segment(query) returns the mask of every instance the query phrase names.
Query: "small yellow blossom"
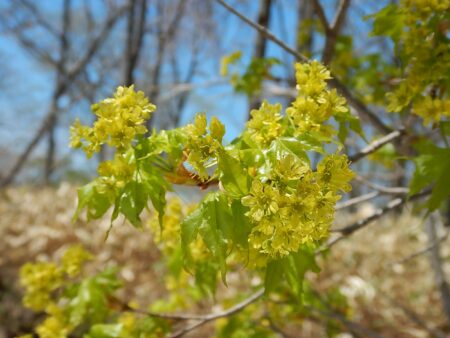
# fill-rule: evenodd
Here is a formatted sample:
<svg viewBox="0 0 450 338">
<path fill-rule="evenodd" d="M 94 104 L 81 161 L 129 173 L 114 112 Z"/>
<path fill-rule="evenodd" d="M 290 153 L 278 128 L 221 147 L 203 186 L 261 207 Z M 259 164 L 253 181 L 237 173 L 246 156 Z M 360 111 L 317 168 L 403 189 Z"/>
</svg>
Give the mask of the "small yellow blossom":
<svg viewBox="0 0 450 338">
<path fill-rule="evenodd" d="M 114 147 L 120 152 L 124 152 L 132 143 L 136 135 L 141 135 L 147 132 L 145 125 L 146 120 L 150 118 L 151 114 L 157 107 L 150 103 L 142 91 L 135 92 L 133 85 L 129 87 L 118 87 L 113 98 L 108 98 L 96 104 L 92 105 L 92 111 L 98 117 L 92 127 L 84 126 L 77 119 L 71 129 L 71 146 L 77 148 L 82 148 L 90 158 L 95 153 L 100 151 L 101 147 L 105 143 L 112 147 Z"/>
<path fill-rule="evenodd" d="M 66 250 L 61 260 L 62 266 L 63 271 L 70 277 L 74 277 L 79 274 L 85 262 L 92 259 L 94 257 L 89 253 L 80 245 L 75 245 Z"/>
<path fill-rule="evenodd" d="M 251 118 L 247 125 L 248 132 L 252 139 L 258 144 L 262 146 L 268 146 L 272 141 L 282 134 L 283 130 L 283 127 L 280 122 L 282 118 L 280 113 L 282 108 L 281 104 L 271 104 L 264 100 L 259 109 L 255 109 L 250 112 Z"/>
</svg>

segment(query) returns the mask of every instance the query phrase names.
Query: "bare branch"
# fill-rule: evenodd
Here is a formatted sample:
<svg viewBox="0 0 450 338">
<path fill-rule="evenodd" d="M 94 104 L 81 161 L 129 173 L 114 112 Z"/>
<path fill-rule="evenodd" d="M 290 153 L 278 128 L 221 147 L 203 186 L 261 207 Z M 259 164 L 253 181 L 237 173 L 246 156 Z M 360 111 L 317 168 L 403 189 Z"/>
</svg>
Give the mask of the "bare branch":
<svg viewBox="0 0 450 338">
<path fill-rule="evenodd" d="M 197 328 L 211 321 L 217 320 L 217 319 L 231 316 L 241 311 L 249 305 L 253 303 L 263 296 L 264 292 L 264 289 L 261 289 L 255 293 L 241 302 L 232 307 L 227 310 L 218 313 L 206 315 L 201 318 L 197 318 L 198 321 L 175 332 L 168 337 L 170 338 L 175 338 L 180 337 Z"/>
<path fill-rule="evenodd" d="M 384 145 L 391 142 L 396 139 L 400 137 L 405 134 L 404 130 L 395 130 L 387 135 L 373 142 L 366 147 L 364 149 L 357 153 L 349 156 L 349 160 L 354 163 L 368 155 L 374 152 L 380 148 Z"/>
<path fill-rule="evenodd" d="M 438 245 L 442 243 L 447 239 L 450 232 L 450 231 L 446 231 L 445 235 L 441 236 L 438 240 L 430 244 L 426 247 L 425 248 L 414 253 L 408 256 L 397 261 L 393 262 L 388 265 L 392 266 L 398 264 L 402 264 L 407 263 L 412 260 L 429 252 L 435 248 Z"/>
<path fill-rule="evenodd" d="M 369 121 L 380 131 L 384 133 L 389 133 L 393 130 L 389 126 L 385 125 L 382 120 L 361 101 L 357 97 L 353 95 L 347 87 L 336 78 L 334 77 L 328 82 L 331 87 L 337 90 L 347 99 L 349 103 L 357 112 L 360 117 Z M 246 23 L 255 29 L 266 35 L 267 38 L 275 43 L 290 54 L 296 57 L 299 61 L 306 62 L 310 60 L 304 55 L 295 50 L 279 39 L 266 28 L 257 24 L 233 8 L 222 0 L 215 0 L 229 11 L 238 17 Z"/>
<path fill-rule="evenodd" d="M 354 198 L 352 198 L 346 201 L 339 203 L 336 204 L 335 210 L 339 210 L 367 201 L 375 198 L 379 196 L 381 192 L 376 191 L 375 192 L 371 192 L 364 195 L 358 196 Z"/>
<path fill-rule="evenodd" d="M 440 254 L 440 243 L 437 237 L 437 226 L 440 222 L 440 214 L 436 211 L 434 211 L 427 220 L 425 225 L 425 229 L 428 236 L 431 247 L 430 252 L 431 267 L 435 275 L 436 286 L 440 293 L 440 298 L 442 305 L 444 313 L 447 317 L 447 321 L 450 322 L 450 289 L 445 274 L 443 267 L 444 263 Z"/>
<path fill-rule="evenodd" d="M 402 310 L 403 312 L 409 319 L 420 327 L 424 329 L 429 333 L 431 337 L 444 338 L 448 337 L 446 334 L 437 328 L 431 327 L 427 322 L 411 309 L 406 306 L 378 289 L 379 293 L 389 300 L 389 302 Z"/>
<path fill-rule="evenodd" d="M 325 30 L 325 43 L 322 55 L 322 62 L 327 65 L 329 64 L 333 57 L 335 48 L 336 41 L 342 26 L 344 22 L 347 11 L 350 4 L 350 0 L 341 0 L 338 7 L 337 11 L 332 24 L 329 24 L 319 0 L 313 0 L 313 5 L 316 12 Z"/>
<path fill-rule="evenodd" d="M 320 0 L 313 0 L 312 3 L 315 11 L 321 23 L 324 28 L 326 33 L 331 30 L 331 28 L 329 24 L 322 6 L 321 5 L 319 1 Z"/>
<path fill-rule="evenodd" d="M 27 159 L 34 149 L 51 126 L 55 117 L 58 112 L 57 101 L 66 91 L 76 78 L 85 68 L 107 37 L 111 29 L 127 8 L 127 6 L 123 6 L 109 16 L 101 31 L 92 41 L 83 57 L 79 61 L 72 69 L 62 74 L 63 80 L 58 82 L 53 95 L 49 110 L 42 123 L 33 137 L 15 163 L 10 171 L 0 182 L 0 188 L 4 187 L 10 184 L 21 170 Z"/>
<path fill-rule="evenodd" d="M 387 187 L 376 184 L 361 176 L 357 175 L 354 179 L 356 181 L 364 185 L 381 193 L 386 194 L 391 194 L 395 195 L 402 194 L 407 194 L 409 191 L 409 189 L 405 187 Z"/>
<path fill-rule="evenodd" d="M 404 206 L 407 202 L 411 202 L 426 196 L 430 194 L 432 190 L 426 190 L 410 197 L 396 198 L 387 203 L 387 205 L 383 207 L 378 209 L 371 215 L 343 228 L 333 229 L 330 231 L 340 233 L 341 235 L 330 240 L 323 249 L 319 249 L 318 252 L 320 252 L 333 246 L 340 241 L 345 238 L 352 234 L 358 230 L 370 224 L 374 221 L 380 218 L 386 214 L 392 211 L 400 208 Z"/>
</svg>

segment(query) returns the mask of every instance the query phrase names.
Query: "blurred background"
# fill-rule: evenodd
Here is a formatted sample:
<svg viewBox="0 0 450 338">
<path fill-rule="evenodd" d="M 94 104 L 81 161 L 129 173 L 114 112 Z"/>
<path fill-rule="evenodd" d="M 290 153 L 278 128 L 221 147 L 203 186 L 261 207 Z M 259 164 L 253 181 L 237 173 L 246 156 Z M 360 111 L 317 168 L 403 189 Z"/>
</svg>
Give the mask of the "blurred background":
<svg viewBox="0 0 450 338">
<path fill-rule="evenodd" d="M 107 0 L 44 0 L 39 2 L 28 0 L 2 0 L 0 4 L 0 174 L 2 187 L 15 182 L 48 183 L 78 179 L 95 173 L 96 161 L 86 162 L 82 153 L 68 148 L 69 125 L 78 117 L 85 123 L 92 122 L 94 116 L 90 111 L 91 104 L 112 95 L 117 86 L 135 84 L 136 88 L 145 92 L 158 109 L 151 123 L 152 127 L 165 129 L 185 124 L 198 112 L 205 112 L 210 116 L 218 116 L 226 125 L 228 141 L 233 139 L 243 127 L 251 108 L 255 108 L 255 95 L 235 91 L 228 78 L 220 76 L 220 63 L 224 56 L 241 51 L 242 72 L 252 59 L 273 58 L 277 61 L 271 71 L 271 79 L 263 82 L 257 96 L 287 103 L 291 101 L 294 76 L 294 58 L 226 10 L 215 1 L 195 0 L 180 1 L 174 0 Z M 313 58 L 320 59 L 324 42 L 323 31 L 309 1 L 267 0 L 263 1 L 229 1 L 232 6 L 250 18 L 268 27 L 276 36 Z M 349 8 L 339 43 L 339 66 L 349 71 L 352 67 L 351 57 L 373 55 L 391 62 L 390 46 L 380 38 L 368 38 L 372 23 L 364 17 L 379 10 L 389 1 L 354 1 Z M 329 18 L 333 17 L 339 1 L 327 0 L 322 4 Z M 99 155 L 99 161 L 108 156 L 107 150 Z"/>
<path fill-rule="evenodd" d="M 112 95 L 118 85 L 132 85 L 144 92 L 158 108 L 149 124 L 149 128 L 168 129 L 188 123 L 197 112 L 206 112 L 207 116 L 217 116 L 226 125 L 226 140 L 230 141 L 239 134 L 249 117 L 249 111 L 257 107 L 263 98 L 288 105 L 294 96 L 294 58 L 214 1 L 206 0 L 0 0 L 0 338 L 9 337 L 28 331 L 40 318 L 20 306 L 21 290 L 17 282 L 18 268 L 29 260 L 57 258 L 68 244 L 81 242 L 97 254 L 99 266 L 110 261 L 125 267 L 120 274 L 126 283 L 125 296 L 155 300 L 168 292 L 159 284 L 164 272 L 152 266 L 161 254 L 151 243 L 151 235 L 128 226 L 116 227 L 107 242 L 102 242 L 109 225 L 108 219 L 95 222 L 70 221 L 76 202 L 75 187 L 96 175 L 97 164 L 112 156 L 107 147 L 93 160 L 87 161 L 83 153 L 69 148 L 69 127 L 77 117 L 86 124 L 95 120 L 89 105 Z M 319 291 L 340 285 L 354 308 L 354 321 L 390 337 L 430 337 L 449 330 L 439 304 L 440 297 L 427 255 L 414 253 L 431 251 L 429 239 L 423 231 L 424 221 L 407 209 L 378 222 L 369 230 L 336 247 L 316 281 Z M 328 65 L 361 99 L 373 103 L 371 108 L 386 125 L 395 125 L 401 117 L 396 114 L 384 114 L 376 103 L 390 85 L 382 72 L 397 65 L 392 44 L 385 38 L 371 36 L 372 24 L 371 16 L 392 1 L 388 0 L 371 1 L 355 0 L 350 4 L 337 39 L 335 55 Z M 228 4 L 252 20 L 268 28 L 291 47 L 314 59 L 321 59 L 325 43 L 324 30 L 310 0 L 228 0 Z M 367 180 L 389 187 L 404 187 L 411 173 L 410 163 L 392 161 L 394 150 L 387 146 L 372 156 L 373 161 L 355 164 L 354 168 L 360 175 L 349 197 L 364 195 L 375 202 L 338 213 L 337 223 L 342 224 L 370 215 L 379 201 L 387 200 Z M 251 88 L 237 86 L 232 77 L 220 73 L 223 58 L 240 51 L 241 57 L 235 66 L 241 76 L 251 69 L 252 60 L 273 59 L 269 73 L 247 81 Z M 311 319 L 302 329 L 305 337 L 324 336 L 324 326 Z M 324 15 L 332 22 L 340 0 L 322 0 Z M 349 152 L 355 152 L 365 145 L 365 141 L 356 137 L 347 143 Z M 364 132 L 369 140 L 381 132 L 363 120 Z M 446 263 L 450 255 L 449 246 L 442 245 L 441 255 Z M 441 226 L 438 235 L 442 243 L 448 237 Z M 301 332 L 294 328 L 293 338 Z"/>
</svg>

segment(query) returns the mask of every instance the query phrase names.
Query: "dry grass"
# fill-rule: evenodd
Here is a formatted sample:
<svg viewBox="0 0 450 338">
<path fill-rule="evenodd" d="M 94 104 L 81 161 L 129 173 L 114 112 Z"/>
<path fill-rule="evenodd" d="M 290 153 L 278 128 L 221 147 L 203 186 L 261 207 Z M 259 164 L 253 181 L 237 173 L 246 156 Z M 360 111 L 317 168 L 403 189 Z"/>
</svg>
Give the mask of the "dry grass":
<svg viewBox="0 0 450 338">
<path fill-rule="evenodd" d="M 88 223 L 80 221 L 72 224 L 71 219 L 75 207 L 76 195 L 73 187 L 63 184 L 58 189 L 46 188 L 13 188 L 5 191 L 0 199 L 0 338 L 12 337 L 17 331 L 28 329 L 36 318 L 20 306 L 20 290 L 17 280 L 18 270 L 23 263 L 32 260 L 57 258 L 70 243 L 82 243 L 96 254 L 98 265 L 115 264 L 123 268 L 121 274 L 127 285 L 122 296 L 126 299 L 138 299 L 147 304 L 165 292 L 161 282 L 162 271 L 153 263 L 158 260 L 159 252 L 154 246 L 148 231 L 139 231 L 127 225 L 116 225 L 105 243 L 104 237 L 109 225 L 108 219 Z M 423 319 L 429 327 L 439 327 L 443 332 L 447 329 L 427 256 L 423 255 L 402 264 L 396 262 L 427 246 L 427 240 L 422 230 L 421 221 L 407 210 L 403 214 L 386 217 L 338 244 L 332 251 L 329 258 L 321 263 L 323 270 L 318 276 L 310 276 L 319 289 L 326 289 L 340 284 L 342 293 L 347 295 L 353 309 L 353 321 L 382 334 L 386 337 L 430 337 L 429 332 L 404 311 L 405 307 Z M 312 322 L 304 327 L 302 337 L 319 337 L 318 324 Z M 341 214 L 336 221 L 341 224 L 347 223 L 359 215 Z M 442 246 L 443 257 L 450 257 L 450 247 L 446 241 Z"/>
</svg>

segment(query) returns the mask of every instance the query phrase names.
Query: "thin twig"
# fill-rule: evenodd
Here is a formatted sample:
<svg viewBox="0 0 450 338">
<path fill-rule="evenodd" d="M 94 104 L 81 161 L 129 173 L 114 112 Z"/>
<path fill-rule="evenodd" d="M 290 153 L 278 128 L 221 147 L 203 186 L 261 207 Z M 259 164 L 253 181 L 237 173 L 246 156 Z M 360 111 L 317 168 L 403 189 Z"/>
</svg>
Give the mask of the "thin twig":
<svg viewBox="0 0 450 338">
<path fill-rule="evenodd" d="M 373 199 L 379 196 L 381 192 L 376 191 L 375 192 L 371 192 L 360 196 L 355 197 L 343 202 L 339 203 L 336 204 L 335 210 L 339 210 L 350 207 L 363 202 Z"/>
<path fill-rule="evenodd" d="M 265 289 L 261 289 L 255 293 L 241 302 L 232 307 L 227 310 L 218 313 L 205 315 L 201 318 L 197 318 L 198 321 L 175 332 L 168 337 L 171 338 L 175 338 L 180 337 L 197 328 L 211 321 L 216 320 L 220 318 L 227 317 L 237 313 L 241 311 L 246 307 L 256 301 L 263 296 Z"/>
<path fill-rule="evenodd" d="M 308 307 L 312 312 L 316 312 L 322 315 L 335 320 L 339 322 L 344 326 L 352 333 L 359 337 L 378 338 L 384 338 L 384 336 L 361 325 L 356 322 L 350 320 L 346 318 L 341 314 L 337 312 L 332 311 L 331 307 L 328 307 L 327 311 L 318 309 L 313 307 Z"/>
<path fill-rule="evenodd" d="M 404 130 L 396 130 L 392 132 L 377 140 L 376 140 L 357 153 L 349 156 L 349 160 L 352 162 L 357 162 L 357 161 L 374 152 L 386 144 L 390 143 L 395 140 L 402 136 L 404 134 Z"/>
<path fill-rule="evenodd" d="M 16 161 L 8 173 L 0 182 L 0 189 L 12 183 L 15 178 L 22 168 L 30 155 L 51 126 L 54 119 L 58 112 L 58 107 L 55 103 L 60 96 L 65 93 L 68 88 L 76 79 L 85 68 L 105 40 L 114 25 L 127 8 L 127 6 L 123 6 L 109 16 L 101 31 L 91 42 L 87 49 L 87 51 L 84 55 L 72 69 L 60 74 L 64 79 L 63 81 L 59 81 L 54 91 L 51 105 L 47 114 L 44 118 L 41 124 L 31 140 Z"/>
<path fill-rule="evenodd" d="M 374 190 L 384 194 L 391 194 L 396 195 L 405 194 L 409 193 L 409 189 L 405 187 L 387 187 L 380 185 L 376 184 L 361 176 L 357 175 L 354 179 L 356 181 Z"/>
<path fill-rule="evenodd" d="M 383 133 L 388 133 L 392 132 L 392 128 L 384 124 L 382 120 L 361 101 L 354 95 L 350 91 L 345 85 L 332 74 L 333 78 L 328 82 L 331 87 L 336 89 L 346 98 L 349 103 L 357 112 L 362 118 L 365 118 L 373 124 L 377 129 Z M 279 39 L 265 27 L 259 25 L 239 12 L 222 0 L 215 0 L 222 6 L 253 28 L 266 35 L 267 38 L 275 43 L 290 54 L 296 57 L 299 61 L 308 62 L 309 60 L 306 56 L 295 50 Z"/>
<path fill-rule="evenodd" d="M 333 57 L 337 38 L 344 22 L 346 14 L 350 4 L 350 0 L 341 0 L 334 18 L 332 23 L 330 24 L 327 19 L 324 11 L 321 5 L 319 0 L 313 0 L 312 2 L 317 15 L 318 15 L 319 19 L 324 27 L 325 33 L 325 44 L 323 49 L 322 58 L 322 62 L 327 65 L 329 64 Z"/>
<path fill-rule="evenodd" d="M 398 198 L 394 199 L 387 203 L 385 207 L 377 209 L 373 214 L 352 224 L 345 227 L 332 230 L 332 232 L 336 232 L 342 234 L 334 239 L 329 240 L 325 247 L 317 251 L 320 252 L 333 246 L 338 242 L 350 235 L 356 231 L 368 225 L 374 221 L 380 218 L 391 211 L 398 209 L 408 202 L 413 201 L 428 195 L 431 193 L 431 190 L 426 190 L 426 191 L 419 193 L 408 198 L 406 197 Z"/>
<path fill-rule="evenodd" d="M 418 257 L 427 253 L 433 249 L 438 245 L 442 243 L 447 239 L 450 232 L 446 231 L 445 235 L 444 235 L 434 242 L 422 249 L 412 254 L 397 261 L 393 262 L 392 262 L 388 265 L 392 266 L 398 264 L 403 264 L 408 262 Z"/>
<path fill-rule="evenodd" d="M 429 239 L 430 244 L 435 244 L 430 251 L 430 255 L 431 267 L 434 273 L 435 277 L 436 288 L 439 290 L 442 307 L 443 311 L 447 318 L 447 320 L 450 324 L 450 288 L 446 278 L 445 272 L 443 267 L 444 263 L 441 256 L 440 251 L 440 244 L 437 237 L 437 227 L 440 222 L 440 214 L 436 211 L 434 211 L 427 220 L 425 225 L 425 229 Z"/>
<path fill-rule="evenodd" d="M 377 291 L 383 296 L 393 305 L 401 309 L 403 312 L 409 319 L 420 327 L 424 329 L 429 333 L 431 337 L 444 338 L 449 338 L 446 334 L 437 328 L 434 328 L 429 325 L 426 320 L 423 319 L 416 313 L 414 311 L 390 296 L 380 290 Z"/>
</svg>

